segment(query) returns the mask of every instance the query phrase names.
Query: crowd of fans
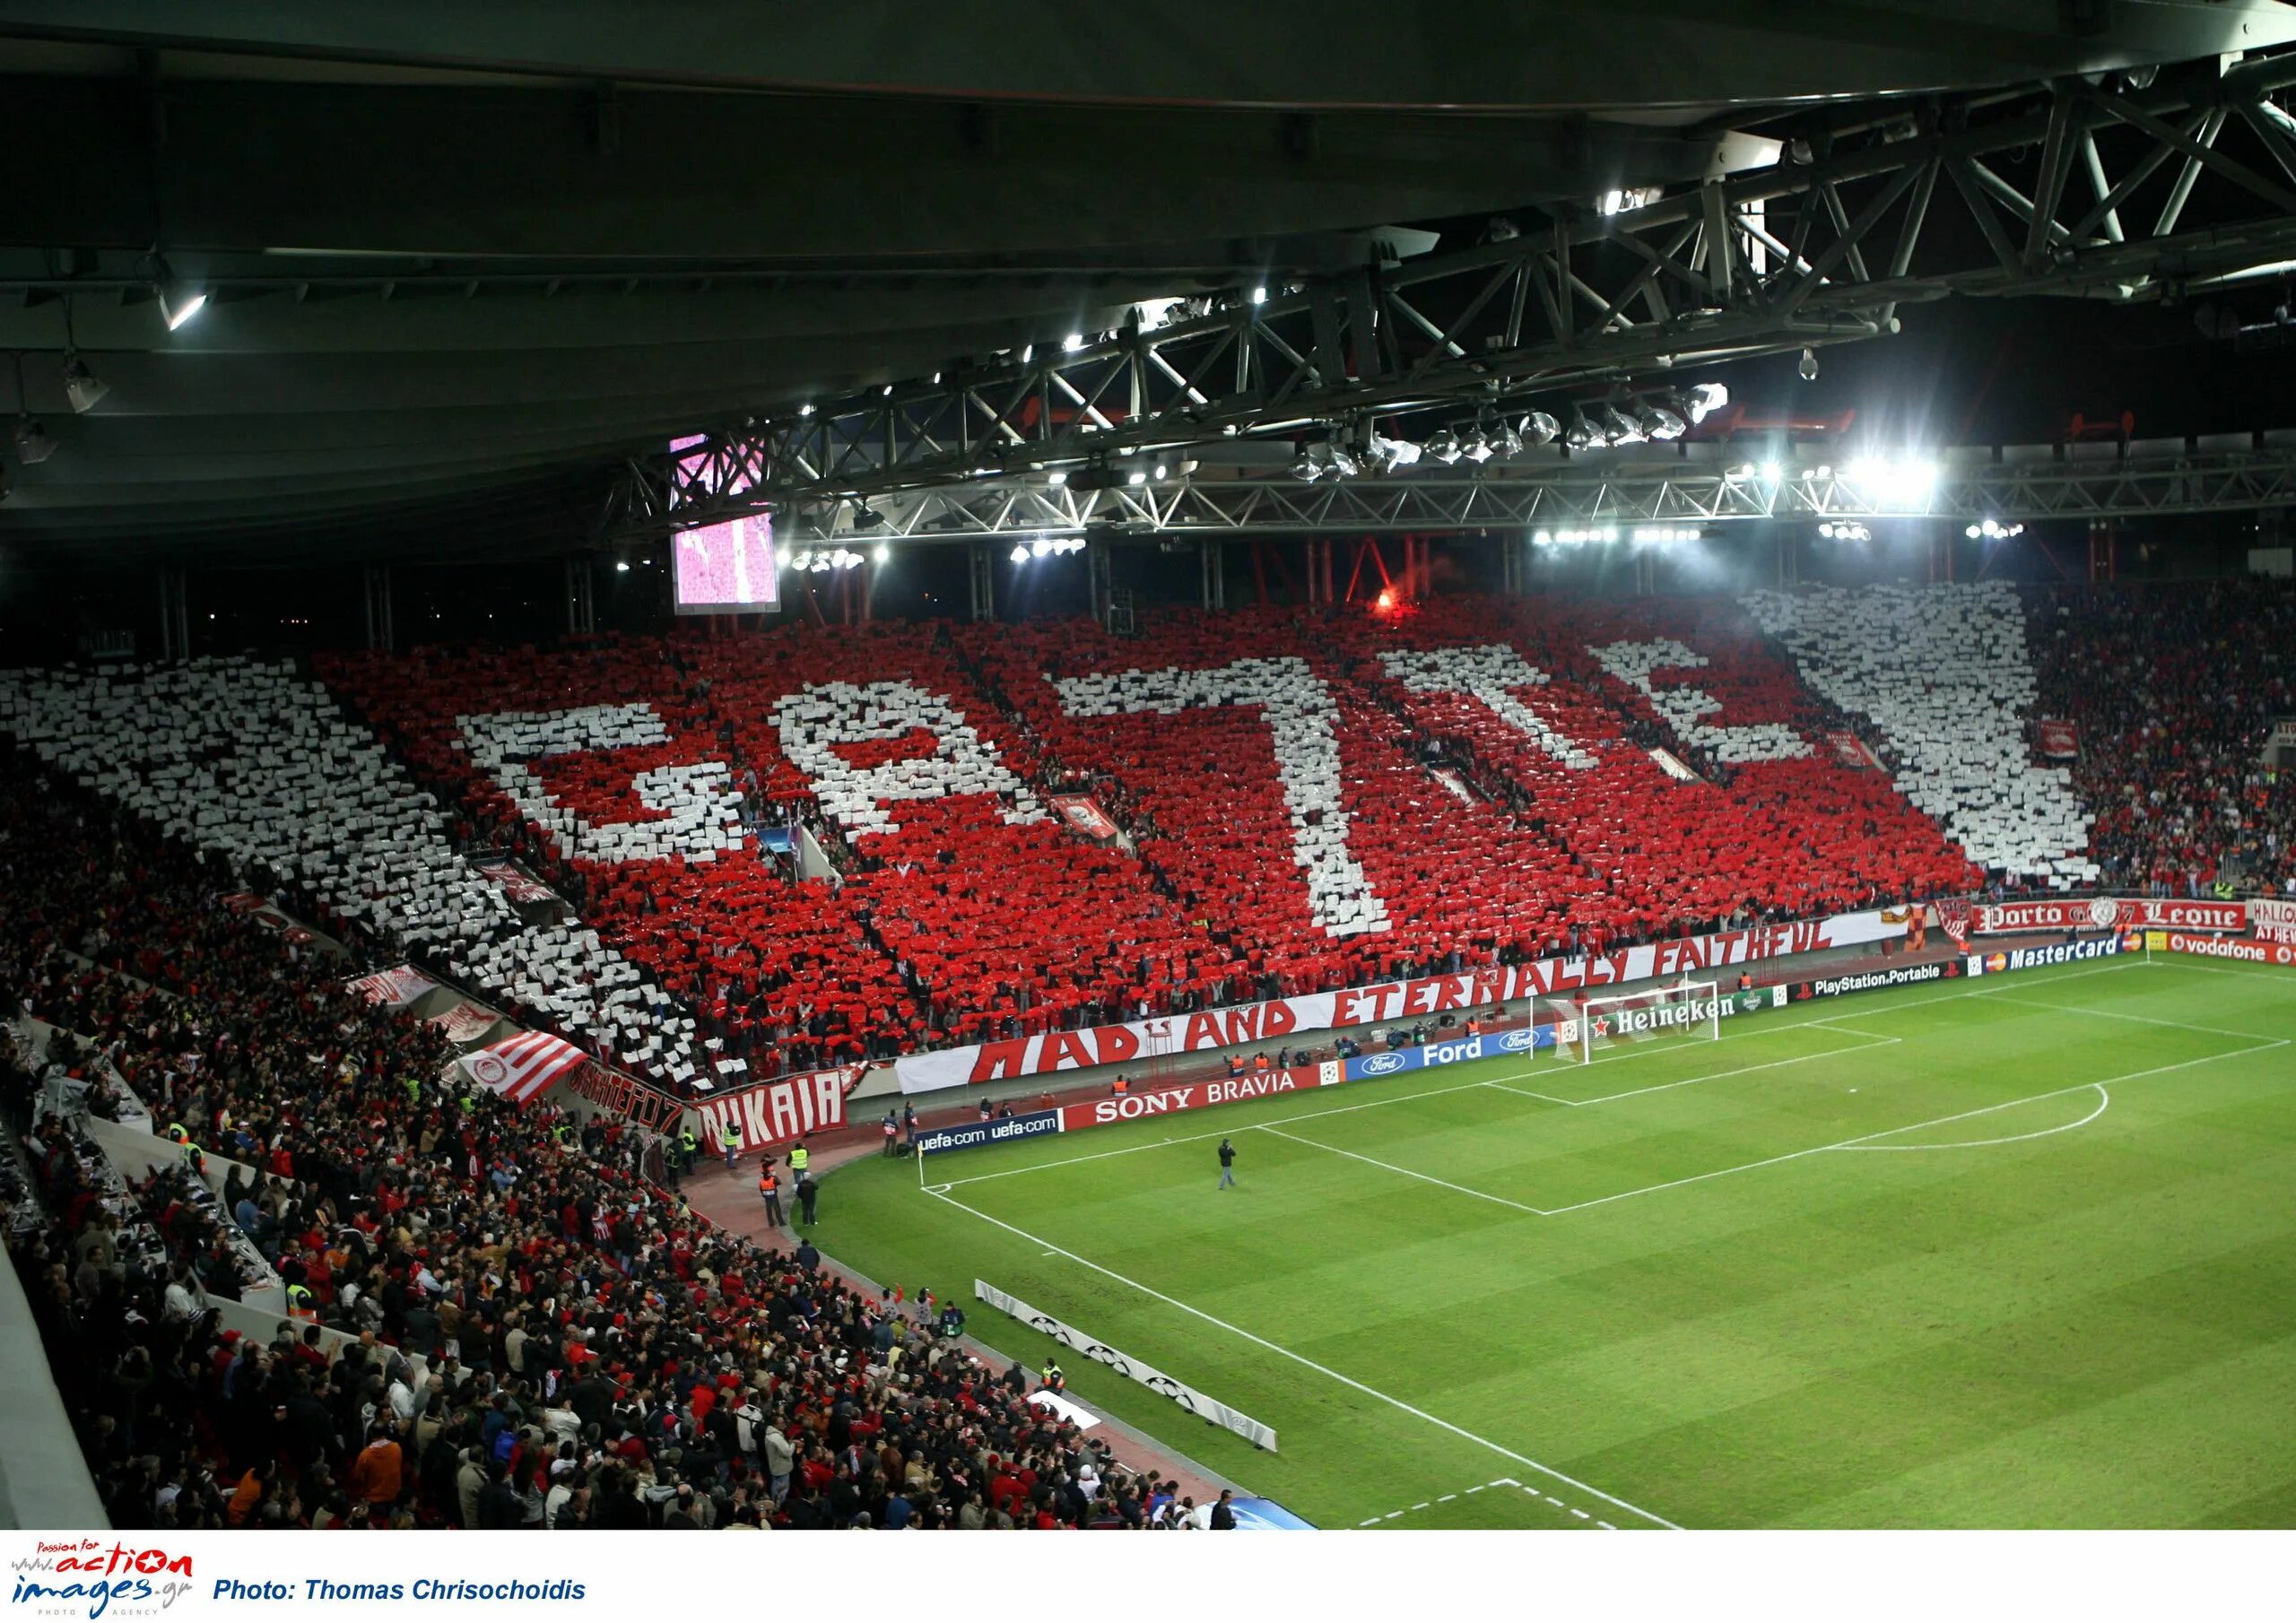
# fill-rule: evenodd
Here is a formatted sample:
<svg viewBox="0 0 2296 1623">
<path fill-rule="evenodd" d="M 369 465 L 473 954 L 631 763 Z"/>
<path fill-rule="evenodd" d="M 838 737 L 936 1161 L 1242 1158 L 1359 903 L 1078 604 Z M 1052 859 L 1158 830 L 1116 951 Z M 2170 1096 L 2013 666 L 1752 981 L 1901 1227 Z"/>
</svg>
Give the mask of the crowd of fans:
<svg viewBox="0 0 2296 1623">
<path fill-rule="evenodd" d="M 960 1315 L 867 1296 L 826 1273 L 810 1245 L 768 1249 L 714 1229 L 645 1177 L 642 1135 L 447 1083 L 438 1037 L 422 1023 L 332 989 L 339 972 L 218 904 L 226 877 L 13 758 L 0 789 L 0 1006 L 89 1037 L 222 1181 L 222 1207 L 276 1267 L 298 1307 L 259 1334 L 222 1329 L 215 1302 L 236 1293 L 215 1236 L 193 1222 L 192 1155 L 122 1188 L 71 1120 L 39 1115 L 40 1055 L 0 1048 L 0 1107 L 17 1155 L 0 1181 L 11 1251 L 113 1525 L 575 1528 L 1148 1527 L 1203 1524 L 1209 1515 L 1152 1473 L 1134 1472 L 966 1350 Z"/>
<path fill-rule="evenodd" d="M 1088 626 L 897 629 L 857 645 L 784 640 L 351 662 L 333 671 L 416 767 L 460 800 L 465 839 L 517 847 L 761 1071 L 1525 956 L 1968 885 L 1974 877 L 1876 774 L 1821 751 L 1748 752 L 1745 738 L 1849 731 L 1734 625 L 1456 604 L 1398 635 L 1268 615 L 1161 626 L 1157 656 L 1185 664 L 1266 656 L 1338 695 L 1355 860 L 1389 901 L 1391 928 L 1340 937 L 1314 926 L 1283 831 L 1289 802 L 1257 775 L 1205 792 L 1266 729 L 1233 709 L 1068 716 L 1056 683 L 1138 656 Z M 634 1128 L 517 1107 L 457 1081 L 438 1031 L 338 989 L 370 942 L 331 916 L 349 959 L 258 927 L 222 897 L 280 876 L 231 872 L 16 756 L 0 774 L 0 1011 L 72 1035 L 0 1045 L 0 1101 L 15 1153 L 0 1170 L 10 1248 L 117 1526 L 851 1527 L 1201 1525 L 1205 1514 L 1151 1473 L 1131 1471 L 967 1351 L 955 1320 L 840 1283 L 809 1248 L 763 1248 L 713 1229 L 656 1182 L 661 1146 Z M 2273 719 L 2296 714 L 2296 592 L 2250 583 L 2170 592 L 2068 587 L 2031 600 L 2039 716 L 2073 721 L 2106 882 L 2193 891 L 2232 877 L 2287 882 L 2296 785 L 2259 759 Z M 752 827 L 803 826 L 836 855 L 840 879 L 806 883 L 751 844 L 715 863 L 619 869 L 566 857 L 493 798 L 445 729 L 478 689 L 507 705 L 644 701 L 727 766 Z M 1021 783 L 987 816 L 965 795 L 918 798 L 883 829 L 825 813 L 764 721 L 777 695 L 866 668 L 962 699 L 970 723 Z M 1487 696 L 1411 657 L 1473 643 L 1552 673 L 1539 712 L 1596 761 L 1500 723 Z M 1695 677 L 1718 705 L 1635 707 L 1603 684 L 1630 637 L 1682 636 L 1711 653 Z M 140 1181 L 121 1179 L 71 1115 L 42 1115 L 57 1077 L 97 1115 L 137 1099 L 177 1147 Z M 1130 834 L 1128 847 L 1084 846 L 1026 812 L 1028 795 L 1090 791 Z M 248 1294 L 258 1254 L 294 1307 L 258 1334 L 224 1329 L 215 1306 Z M 612 770 L 576 759 L 546 767 L 569 804 L 629 801 Z M 893 728 L 842 756 L 859 770 L 930 755 L 934 742 Z M 1665 776 L 1654 748 L 1696 768 L 1694 782 Z"/>
<path fill-rule="evenodd" d="M 708 1037 L 753 1076 L 1709 930 L 1729 920 L 1862 907 L 1958 887 L 1974 877 L 1937 830 L 1872 772 L 1811 741 L 1837 722 L 1729 605 L 1675 610 L 1648 604 L 1572 611 L 1444 599 L 1399 623 L 1373 624 L 1358 611 L 1165 615 L 1126 640 L 1089 623 L 789 628 L 728 642 L 627 638 L 568 649 L 433 649 L 323 659 L 319 672 L 459 814 L 465 843 L 508 846 L 544 873 L 610 944 L 686 1000 Z M 558 808 L 624 828 L 657 816 L 633 792 L 632 775 L 720 761 L 752 830 L 796 829 L 829 852 L 836 874 L 807 881 L 754 838 L 692 858 L 603 863 L 523 819 L 462 736 L 473 713 L 550 714 L 576 707 L 643 707 L 660 719 L 669 743 L 539 759 L 532 766 Z M 1064 707 L 1061 681 L 1122 671 L 1146 659 L 1195 670 L 1241 660 L 1283 664 L 1337 737 L 1335 779 L 1318 801 L 1280 778 L 1296 766 L 1239 691 L 1179 709 L 1083 717 Z M 1379 671 L 1380 649 L 1449 647 L 1465 638 L 1527 648 L 1552 684 L 1515 697 L 1583 738 L 1595 771 L 1544 770 L 1475 696 L 1401 692 Z M 822 800 L 819 765 L 793 759 L 786 700 L 807 693 L 868 709 L 870 723 L 827 751 L 837 769 L 892 777 L 913 768 L 931 791 L 862 812 Z M 1345 839 L 1339 880 L 1365 907 L 1360 927 L 1334 927 L 1299 849 Z M 1598 647 L 1693 648 L 1694 669 L 1660 668 L 1644 679 L 1659 707 L 1606 672 Z M 1127 838 L 1096 846 L 1056 830 L 1047 796 L 1091 793 Z M 1002 785 L 982 793 L 950 787 L 946 720 L 960 716 Z M 1732 731 L 1793 733 L 1792 759 L 1726 759 Z M 1423 769 L 1429 748 L 1452 751 L 1468 794 L 1445 791 Z M 1712 711 L 1674 725 L 1683 681 L 1711 696 Z M 1699 776 L 1670 777 L 1652 749 L 1667 748 Z"/>
<path fill-rule="evenodd" d="M 2031 641 L 2040 683 L 2034 717 L 2073 722 L 2079 736 L 2074 785 L 2095 816 L 2092 849 L 2108 888 L 2138 887 L 2158 895 L 2203 895 L 2219 884 L 2286 887 L 2296 879 L 2296 770 L 2272 770 L 2264 761 L 2274 720 L 2296 716 L 2296 588 L 2284 581 L 2250 579 L 2178 586 L 2064 586 L 2038 592 L 2032 601 Z"/>
</svg>

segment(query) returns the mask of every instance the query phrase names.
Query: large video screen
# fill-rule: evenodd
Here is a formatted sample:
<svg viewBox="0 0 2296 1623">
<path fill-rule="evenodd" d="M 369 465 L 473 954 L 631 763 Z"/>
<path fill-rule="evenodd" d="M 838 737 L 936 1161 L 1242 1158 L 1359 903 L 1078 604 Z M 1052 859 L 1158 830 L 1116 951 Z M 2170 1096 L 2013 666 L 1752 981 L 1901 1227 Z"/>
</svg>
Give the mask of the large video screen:
<svg viewBox="0 0 2296 1623">
<path fill-rule="evenodd" d="M 778 577 L 770 516 L 761 514 L 682 532 L 673 536 L 674 609 L 681 615 L 753 612 L 778 608 Z"/>
</svg>

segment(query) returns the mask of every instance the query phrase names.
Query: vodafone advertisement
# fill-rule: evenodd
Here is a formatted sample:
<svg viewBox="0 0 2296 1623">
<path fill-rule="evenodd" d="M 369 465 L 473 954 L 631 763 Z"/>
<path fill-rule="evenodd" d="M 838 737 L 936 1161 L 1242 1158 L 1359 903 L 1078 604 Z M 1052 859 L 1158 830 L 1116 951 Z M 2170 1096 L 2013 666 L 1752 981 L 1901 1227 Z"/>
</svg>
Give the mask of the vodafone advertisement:
<svg viewBox="0 0 2296 1623">
<path fill-rule="evenodd" d="M 1295 1034 L 1471 1011 L 1498 1002 L 1688 974 L 1837 947 L 1866 944 L 1903 934 L 1903 924 L 1887 923 L 1878 910 L 1618 949 L 1614 951 L 1295 996 L 1219 1010 L 903 1055 L 894 1062 L 903 1092 L 914 1094 L 985 1081 L 1141 1061 L 1168 1054 L 1223 1048 Z"/>
<path fill-rule="evenodd" d="M 1344 1080 L 1338 1062 L 1325 1063 L 1205 1081 L 1073 1105 L 1060 1109 L 1061 1131 L 1069 1132 L 1335 1084 Z"/>
<path fill-rule="evenodd" d="M 2296 945 L 2269 940 L 2244 941 L 2155 931 L 2148 933 L 2147 943 L 2152 950 L 2281 967 L 2296 967 Z"/>
<path fill-rule="evenodd" d="M 1977 934 L 1995 934 L 2135 928 L 2238 933 L 2248 929 L 2248 910 L 2243 903 L 2195 899 L 2090 898 L 1978 904 L 1971 908 L 1972 930 Z"/>
</svg>

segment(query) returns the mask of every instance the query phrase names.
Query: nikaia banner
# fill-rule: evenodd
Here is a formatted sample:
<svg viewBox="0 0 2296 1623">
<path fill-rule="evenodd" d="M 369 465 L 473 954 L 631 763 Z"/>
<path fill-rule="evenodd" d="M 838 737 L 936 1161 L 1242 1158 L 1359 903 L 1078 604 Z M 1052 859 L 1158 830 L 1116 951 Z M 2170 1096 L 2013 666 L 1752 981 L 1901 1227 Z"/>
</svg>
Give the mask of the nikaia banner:
<svg viewBox="0 0 2296 1623">
<path fill-rule="evenodd" d="M 1474 1011 L 1508 1001 L 1616 985 L 1898 937 L 1904 924 L 1887 923 L 1878 910 L 1644 944 L 1609 952 L 1474 970 L 1360 988 L 1310 994 L 1218 1010 L 904 1055 L 895 1062 L 903 1091 L 911 1093 L 1106 1064 L 1125 1064 L 1170 1054 L 1225 1048 L 1294 1034 Z"/>
<path fill-rule="evenodd" d="M 696 1133 L 711 1151 L 721 1148 L 723 1130 L 730 1124 L 738 1135 L 742 1152 L 775 1145 L 845 1124 L 845 1097 L 860 1077 L 860 1067 L 849 1067 L 783 1078 L 697 1102 L 692 1107 L 700 1124 Z"/>
</svg>

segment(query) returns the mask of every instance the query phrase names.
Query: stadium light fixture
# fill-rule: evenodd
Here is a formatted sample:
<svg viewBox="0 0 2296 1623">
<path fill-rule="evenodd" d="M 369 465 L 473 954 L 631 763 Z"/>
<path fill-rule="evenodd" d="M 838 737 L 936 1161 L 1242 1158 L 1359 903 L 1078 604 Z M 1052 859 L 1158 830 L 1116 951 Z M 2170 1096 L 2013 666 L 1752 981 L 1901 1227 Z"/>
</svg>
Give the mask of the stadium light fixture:
<svg viewBox="0 0 2296 1623">
<path fill-rule="evenodd" d="M 68 401 L 74 413 L 83 413 L 93 408 L 109 391 L 109 386 L 97 378 L 76 353 L 67 352 L 63 365 L 63 381 Z"/>
<path fill-rule="evenodd" d="M 1761 476 L 1764 482 L 1774 485 L 1781 482 L 1783 475 L 1782 464 L 1776 461 L 1766 461 L 1761 467 Z"/>
<path fill-rule="evenodd" d="M 1486 443 L 1486 454 L 1506 460 L 1520 454 L 1524 447 L 1524 439 L 1517 428 L 1502 421 Z"/>
<path fill-rule="evenodd" d="M 1709 415 L 1728 404 L 1729 393 L 1726 386 L 1718 382 L 1708 382 L 1694 386 L 1682 396 L 1683 405 L 1690 422 L 1693 424 L 1700 422 Z"/>
<path fill-rule="evenodd" d="M 180 282 L 166 282 L 158 285 L 156 291 L 166 326 L 170 332 L 178 330 L 198 316 L 208 302 L 208 295 L 205 291 Z"/>
<path fill-rule="evenodd" d="M 1343 446 L 1333 444 L 1327 447 L 1326 456 L 1332 473 L 1336 476 L 1352 477 L 1361 473 L 1361 465 L 1354 456 Z"/>
<path fill-rule="evenodd" d="M 1426 439 L 1422 448 L 1424 455 L 1448 465 L 1456 463 L 1463 454 L 1463 448 L 1457 437 L 1448 426 L 1439 429 Z"/>
<path fill-rule="evenodd" d="M 1416 464 L 1422 456 L 1422 447 L 1415 443 L 1384 437 L 1375 430 L 1369 433 L 1361 460 L 1376 474 L 1383 475 Z"/>
<path fill-rule="evenodd" d="M 1493 448 L 1480 425 L 1470 428 L 1461 438 L 1460 456 L 1479 464 L 1489 460 L 1493 454 Z"/>
<path fill-rule="evenodd" d="M 1146 484 L 1148 476 L 1145 471 L 1135 468 L 1126 474 L 1126 483 L 1134 488 Z"/>
<path fill-rule="evenodd" d="M 1589 450 L 1604 443 L 1603 434 L 1582 411 L 1576 411 L 1570 427 L 1563 435 L 1565 446 L 1571 450 Z"/>
<path fill-rule="evenodd" d="M 1255 306 L 1264 305 L 1269 299 L 1268 290 L 1264 284 L 1252 288 L 1249 297 L 1249 302 Z"/>
<path fill-rule="evenodd" d="M 22 354 L 20 351 L 14 357 L 15 380 L 20 409 L 11 437 L 12 447 L 20 464 L 29 466 L 44 461 L 54 452 L 56 442 L 39 421 L 30 414 L 24 384 Z"/>
<path fill-rule="evenodd" d="M 871 556 L 874 563 L 882 566 L 889 562 L 891 556 L 891 549 L 885 542 L 879 542 L 873 550 Z"/>
<path fill-rule="evenodd" d="M 1542 411 L 1535 411 L 1524 416 L 1517 426 L 1517 430 L 1526 443 L 1532 445 L 1544 445 L 1552 442 L 1561 432 L 1558 420 L 1551 413 Z"/>
<path fill-rule="evenodd" d="M 1024 564 L 1029 561 L 1031 554 L 1027 546 L 1016 543 L 1010 556 L 1011 561 L 1015 564 Z"/>
<path fill-rule="evenodd" d="M 1599 409 L 1597 425 L 1605 441 L 1613 447 L 1641 443 L 1648 438 L 1643 429 L 1634 419 L 1614 405 L 1606 404 Z"/>
<path fill-rule="evenodd" d="M 1048 485 L 1057 488 L 1065 485 L 1069 477 L 1065 471 L 1057 469 L 1051 471 L 1047 477 Z"/>
<path fill-rule="evenodd" d="M 1064 338 L 1062 347 L 1064 353 L 1074 353 L 1080 352 L 1085 345 L 1085 339 L 1083 334 L 1072 334 Z"/>
<path fill-rule="evenodd" d="M 73 412 L 76 414 L 87 412 L 108 394 L 108 386 L 96 378 L 78 352 L 70 298 L 67 294 L 62 300 L 65 341 L 61 378 Z"/>
<path fill-rule="evenodd" d="M 1679 438 L 1687 427 L 1683 416 L 1668 407 L 1648 400 L 1637 403 L 1631 415 L 1633 422 L 1643 437 L 1652 441 L 1664 442 Z"/>
<path fill-rule="evenodd" d="M 1800 378 L 1805 381 L 1813 381 L 1818 378 L 1820 370 L 1818 360 L 1813 348 L 1805 346 L 1801 353 L 1797 368 Z"/>
</svg>

